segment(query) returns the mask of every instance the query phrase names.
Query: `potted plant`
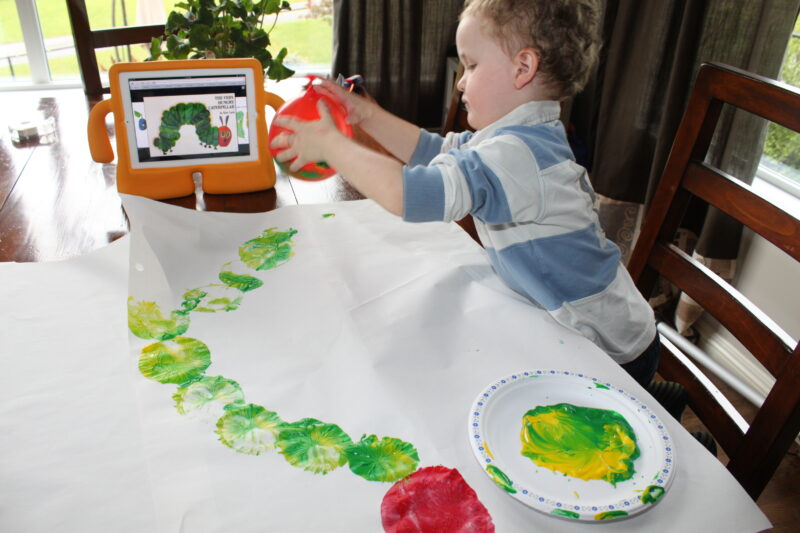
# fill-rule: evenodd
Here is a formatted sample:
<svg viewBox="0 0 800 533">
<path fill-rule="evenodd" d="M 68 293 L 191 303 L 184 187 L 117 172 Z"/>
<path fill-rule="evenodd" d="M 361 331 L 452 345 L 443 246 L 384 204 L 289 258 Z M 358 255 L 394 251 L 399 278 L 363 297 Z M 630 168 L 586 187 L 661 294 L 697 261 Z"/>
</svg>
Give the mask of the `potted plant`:
<svg viewBox="0 0 800 533">
<path fill-rule="evenodd" d="M 274 57 L 269 50 L 270 43 L 269 34 L 274 27 L 280 12 L 291 9 L 287 0 L 184 0 L 175 4 L 176 9 L 167 16 L 164 37 L 151 39 L 149 60 L 156 60 L 162 56 L 168 59 L 207 58 L 232 58 L 253 57 L 260 61 L 268 78 L 278 81 L 289 77 L 295 72 L 282 64 L 288 50 L 284 47 Z M 270 30 L 264 30 L 264 19 L 274 14 Z M 166 41 L 166 49 L 161 48 Z"/>
</svg>

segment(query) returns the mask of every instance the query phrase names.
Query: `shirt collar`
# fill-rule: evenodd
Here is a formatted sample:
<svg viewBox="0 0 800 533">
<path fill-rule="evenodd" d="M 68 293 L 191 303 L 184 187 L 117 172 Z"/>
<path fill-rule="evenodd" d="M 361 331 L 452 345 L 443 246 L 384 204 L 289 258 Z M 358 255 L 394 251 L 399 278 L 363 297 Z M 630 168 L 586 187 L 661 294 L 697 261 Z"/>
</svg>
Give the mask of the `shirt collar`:
<svg viewBox="0 0 800 533">
<path fill-rule="evenodd" d="M 473 145 L 478 143 L 493 136 L 498 129 L 509 126 L 533 126 L 539 124 L 556 121 L 560 116 L 560 103 L 557 101 L 531 101 L 517 107 L 496 121 L 475 133 L 468 144 Z"/>
</svg>

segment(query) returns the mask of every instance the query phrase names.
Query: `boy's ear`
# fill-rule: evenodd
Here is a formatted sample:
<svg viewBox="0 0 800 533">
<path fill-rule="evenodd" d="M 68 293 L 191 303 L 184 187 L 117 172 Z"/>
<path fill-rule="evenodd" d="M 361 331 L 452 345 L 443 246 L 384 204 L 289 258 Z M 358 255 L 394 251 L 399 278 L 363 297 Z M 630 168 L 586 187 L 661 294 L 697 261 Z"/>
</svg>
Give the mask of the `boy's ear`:
<svg viewBox="0 0 800 533">
<path fill-rule="evenodd" d="M 525 48 L 516 53 L 513 61 L 515 70 L 514 79 L 514 84 L 516 89 L 521 89 L 533 80 L 538 71 L 539 59 L 538 53 L 532 48 Z"/>
</svg>

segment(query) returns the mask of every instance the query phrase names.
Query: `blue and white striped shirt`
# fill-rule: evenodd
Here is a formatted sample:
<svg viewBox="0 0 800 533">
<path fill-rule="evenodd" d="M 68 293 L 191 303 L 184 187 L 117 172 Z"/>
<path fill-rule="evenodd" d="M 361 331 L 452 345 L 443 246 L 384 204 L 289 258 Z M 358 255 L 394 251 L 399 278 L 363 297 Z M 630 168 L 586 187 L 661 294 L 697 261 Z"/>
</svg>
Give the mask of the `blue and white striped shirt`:
<svg viewBox="0 0 800 533">
<path fill-rule="evenodd" d="M 652 309 L 636 288 L 621 262 L 617 245 L 605 238 L 594 207 L 594 194 L 585 169 L 575 162 L 559 117 L 559 102 L 527 102 L 479 132 L 451 133 L 443 137 L 423 131 L 411 160 L 404 168 L 404 219 L 410 221 L 458 220 L 468 214 L 473 214 L 478 234 L 498 275 L 514 290 L 549 312 L 557 321 L 590 339 L 620 364 L 630 362 L 646 349 L 656 335 Z"/>
</svg>

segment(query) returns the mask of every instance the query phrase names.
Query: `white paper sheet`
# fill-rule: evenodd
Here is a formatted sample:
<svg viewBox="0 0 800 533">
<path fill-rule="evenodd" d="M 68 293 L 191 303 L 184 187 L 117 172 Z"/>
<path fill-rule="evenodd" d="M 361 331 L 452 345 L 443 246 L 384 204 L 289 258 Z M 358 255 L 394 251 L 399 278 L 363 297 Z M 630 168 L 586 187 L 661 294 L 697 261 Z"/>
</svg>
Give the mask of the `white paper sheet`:
<svg viewBox="0 0 800 533">
<path fill-rule="evenodd" d="M 123 198 L 132 226 L 131 236 L 95 254 L 58 264 L 0 265 L 3 278 L 3 302 L 15 302 L 9 317 L 2 321 L 2 361 L 11 369 L 0 377 L 0 525 L 2 531 L 318 531 L 381 531 L 380 504 L 391 483 L 369 482 L 343 466 L 323 476 L 291 465 L 275 449 L 257 456 L 234 452 L 219 441 L 214 422 L 178 414 L 172 396 L 179 386 L 147 380 L 137 368 L 142 348 L 156 341 L 128 336 L 125 318 L 127 244 L 130 248 L 130 293 L 136 301 L 156 301 L 164 312 L 180 308 L 185 291 L 217 282 L 222 265 L 238 260 L 238 247 L 267 228 L 294 229 L 292 258 L 274 269 L 254 273 L 264 285 L 244 294 L 236 311 L 191 314 L 186 336 L 203 341 L 212 353 L 206 375 L 235 379 L 249 402 L 266 407 L 288 422 L 310 417 L 337 425 L 355 441 L 364 434 L 391 437 L 413 444 L 419 453 L 420 467 L 440 464 L 460 471 L 492 515 L 498 531 L 580 531 L 590 527 L 618 531 L 690 531 L 702 523 L 707 531 L 759 531 L 770 525 L 726 471 L 657 406 L 652 407 L 668 423 L 677 445 L 675 484 L 654 508 L 633 519 L 589 526 L 542 515 L 512 500 L 486 476 L 470 451 L 466 428 L 469 408 L 476 395 L 494 378 L 527 369 L 567 369 L 583 372 L 634 390 L 635 382 L 588 341 L 564 329 L 503 286 L 493 274 L 482 249 L 453 224 L 405 224 L 368 201 L 286 208 L 263 214 L 200 213 L 136 197 Z"/>
</svg>

